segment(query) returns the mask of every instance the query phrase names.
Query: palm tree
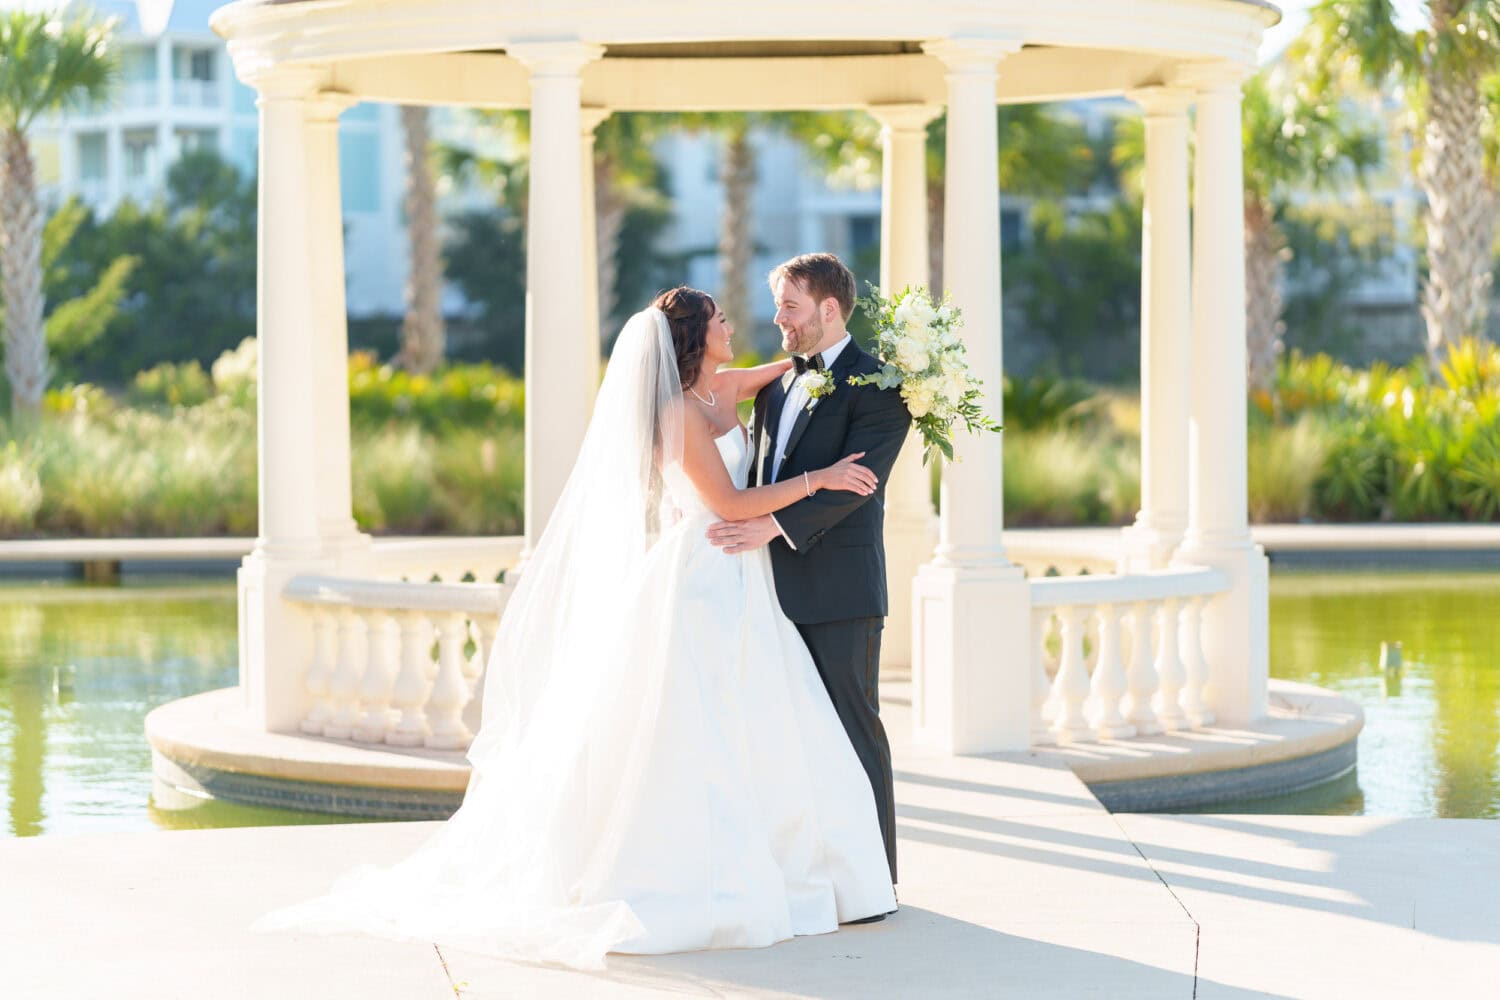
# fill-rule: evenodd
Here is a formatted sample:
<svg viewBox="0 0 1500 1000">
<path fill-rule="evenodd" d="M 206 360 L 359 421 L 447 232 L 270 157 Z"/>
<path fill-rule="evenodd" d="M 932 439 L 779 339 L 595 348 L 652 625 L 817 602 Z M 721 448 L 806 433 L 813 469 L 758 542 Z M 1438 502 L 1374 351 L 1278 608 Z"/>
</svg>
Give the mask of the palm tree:
<svg viewBox="0 0 1500 1000">
<path fill-rule="evenodd" d="M 715 300 L 731 322 L 749 330 L 751 317 L 748 275 L 754 254 L 752 199 L 756 177 L 756 159 L 752 136 L 756 131 L 785 128 L 786 115 L 727 112 L 698 112 L 673 115 L 667 120 L 692 131 L 713 133 L 721 143 L 719 176 L 723 192 L 718 247 L 720 283 Z"/>
<path fill-rule="evenodd" d="M 594 159 L 595 216 L 599 319 L 600 328 L 608 337 L 617 311 L 620 242 L 626 218 L 631 210 L 659 204 L 663 199 L 657 187 L 659 165 L 652 151 L 663 121 L 658 115 L 616 112 L 599 125 L 595 132 Z"/>
<path fill-rule="evenodd" d="M 401 333 L 402 345 L 398 362 L 412 373 L 430 373 L 442 362 L 445 352 L 445 333 L 441 305 L 443 277 L 435 188 L 430 159 L 429 113 L 427 107 L 406 105 L 400 108 L 405 144 L 406 187 L 404 204 L 410 249 L 410 261 L 406 292 L 406 310 Z"/>
<path fill-rule="evenodd" d="M 117 71 L 108 43 L 114 24 L 64 12 L 10 10 L 0 15 L 0 298 L 5 304 L 4 344 L 6 374 L 10 384 L 13 422 L 22 427 L 37 419 L 50 371 L 45 332 L 42 253 L 44 221 L 36 190 L 36 176 L 27 132 L 41 115 L 106 97 Z"/>
<path fill-rule="evenodd" d="M 1487 91 L 1500 63 L 1500 7 L 1488 0 L 1428 0 L 1425 24 L 1411 32 L 1400 25 L 1395 0 L 1321 0 L 1310 11 L 1309 33 L 1298 47 L 1318 88 L 1328 91 L 1341 83 L 1339 69 L 1352 65 L 1364 82 L 1385 93 L 1398 88 L 1410 103 L 1421 131 L 1417 178 L 1426 196 L 1427 271 L 1422 290 L 1422 312 L 1426 325 L 1429 363 L 1436 367 L 1448 349 L 1467 336 L 1484 335 L 1496 221 L 1496 164 L 1487 158 L 1484 137 L 1491 129 L 1493 113 Z"/>
<path fill-rule="evenodd" d="M 1381 135 L 1369 121 L 1358 121 L 1357 114 L 1336 104 L 1318 102 L 1274 70 L 1249 79 L 1243 91 L 1244 202 L 1248 390 L 1270 396 L 1284 328 L 1282 291 L 1283 273 L 1291 252 L 1281 223 L 1292 193 L 1340 189 L 1352 179 L 1361 183 L 1381 159 Z"/>
<path fill-rule="evenodd" d="M 1347 107 L 1320 101 L 1300 81 L 1290 79 L 1279 66 L 1251 78 L 1243 88 L 1244 237 L 1246 269 L 1247 383 L 1251 393 L 1269 394 L 1273 385 L 1276 360 L 1282 348 L 1284 271 L 1291 256 L 1283 224 L 1294 194 L 1341 189 L 1352 181 L 1361 183 L 1381 159 L 1381 136 L 1375 125 Z M 1140 118 L 1122 119 L 1116 128 L 1111 159 L 1125 189 L 1140 197 L 1145 154 L 1144 131 Z"/>
<path fill-rule="evenodd" d="M 662 198 L 656 187 L 659 167 L 651 148 L 668 116 L 615 112 L 595 129 L 594 162 L 595 222 L 600 330 L 609 331 L 616 311 L 619 246 L 625 218 L 633 208 L 655 206 Z M 477 120 L 489 127 L 506 151 L 504 159 L 485 155 L 468 148 L 440 144 L 437 156 L 444 176 L 474 178 L 494 188 L 507 208 L 524 222 L 527 214 L 528 170 L 527 113 L 514 111 L 476 111 Z"/>
<path fill-rule="evenodd" d="M 1043 104 L 1006 105 L 997 110 L 998 127 L 997 182 L 1005 195 L 1026 198 L 1061 196 L 1084 185 L 1094 172 L 1094 159 L 1083 126 Z M 879 125 L 870 115 L 852 112 L 792 115 L 786 131 L 801 141 L 811 156 L 830 176 L 851 179 L 871 170 L 878 182 L 881 154 Z M 927 126 L 928 222 L 930 288 L 942 289 L 945 186 L 945 115 Z"/>
</svg>

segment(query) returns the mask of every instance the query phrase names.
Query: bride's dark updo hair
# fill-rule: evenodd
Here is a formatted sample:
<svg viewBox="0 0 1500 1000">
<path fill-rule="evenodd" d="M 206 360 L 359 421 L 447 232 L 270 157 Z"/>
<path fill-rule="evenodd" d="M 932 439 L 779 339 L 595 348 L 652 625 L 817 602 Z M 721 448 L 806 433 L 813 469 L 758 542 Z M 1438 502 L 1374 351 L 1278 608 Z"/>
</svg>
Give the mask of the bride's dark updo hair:
<svg viewBox="0 0 1500 1000">
<path fill-rule="evenodd" d="M 679 286 L 659 294 L 651 305 L 664 313 L 668 319 L 676 355 L 680 383 L 684 389 L 690 387 L 699 376 L 706 347 L 707 326 L 717 311 L 717 306 L 713 298 L 705 292 L 685 286 Z"/>
</svg>

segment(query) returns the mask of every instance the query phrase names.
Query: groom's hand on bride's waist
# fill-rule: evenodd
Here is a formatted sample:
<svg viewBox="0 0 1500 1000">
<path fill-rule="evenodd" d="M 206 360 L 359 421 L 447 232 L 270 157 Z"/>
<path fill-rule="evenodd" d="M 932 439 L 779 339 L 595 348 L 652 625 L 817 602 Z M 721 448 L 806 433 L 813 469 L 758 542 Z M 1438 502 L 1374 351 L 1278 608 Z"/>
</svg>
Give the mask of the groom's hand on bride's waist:
<svg viewBox="0 0 1500 1000">
<path fill-rule="evenodd" d="M 707 534 L 709 541 L 729 554 L 735 554 L 750 551 L 761 547 L 780 535 L 780 530 L 770 514 L 742 521 L 721 521 L 710 525 Z"/>
</svg>

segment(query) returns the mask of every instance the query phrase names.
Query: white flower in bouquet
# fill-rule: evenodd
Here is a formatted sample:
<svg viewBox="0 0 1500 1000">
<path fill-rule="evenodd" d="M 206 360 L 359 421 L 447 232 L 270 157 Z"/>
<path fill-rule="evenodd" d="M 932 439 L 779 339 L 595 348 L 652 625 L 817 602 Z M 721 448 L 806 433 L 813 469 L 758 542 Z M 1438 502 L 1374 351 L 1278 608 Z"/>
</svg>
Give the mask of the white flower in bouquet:
<svg viewBox="0 0 1500 1000">
<path fill-rule="evenodd" d="M 982 383 L 969 372 L 963 345 L 955 332 L 961 323 L 961 312 L 945 300 L 935 306 L 925 288 L 908 288 L 893 299 L 872 286 L 872 295 L 859 303 L 877 333 L 877 352 L 883 367 L 879 372 L 849 379 L 851 385 L 875 385 L 882 389 L 898 388 L 925 442 L 924 462 L 939 453 L 953 459 L 952 425 L 961 421 L 969 431 L 1002 429 L 984 413 Z"/>
<path fill-rule="evenodd" d="M 905 370 L 909 372 L 923 372 L 930 366 L 931 361 L 926 345 L 915 337 L 907 336 L 901 338 L 896 345 L 896 355 L 897 363 Z"/>
<path fill-rule="evenodd" d="M 927 416 L 931 411 L 935 400 L 930 390 L 923 386 L 914 385 L 902 394 L 907 407 L 912 416 L 919 419 Z"/>
</svg>

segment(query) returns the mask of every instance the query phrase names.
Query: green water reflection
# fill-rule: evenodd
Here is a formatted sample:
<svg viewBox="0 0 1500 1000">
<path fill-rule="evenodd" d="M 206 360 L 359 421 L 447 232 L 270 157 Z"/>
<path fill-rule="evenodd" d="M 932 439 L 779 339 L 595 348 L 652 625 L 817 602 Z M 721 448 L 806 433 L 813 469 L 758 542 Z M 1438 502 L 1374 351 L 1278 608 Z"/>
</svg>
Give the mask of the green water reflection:
<svg viewBox="0 0 1500 1000">
<path fill-rule="evenodd" d="M 211 802 L 189 810 L 160 809 L 151 801 L 150 752 L 143 736 L 143 717 L 159 704 L 236 681 L 236 602 L 232 583 L 181 582 L 116 588 L 0 586 L 0 835 L 24 836 L 104 830 L 233 826 L 338 821 L 329 817 Z M 1500 575 L 1410 574 L 1320 575 L 1278 574 L 1271 583 L 1272 674 L 1335 689 L 1362 704 L 1368 720 L 1360 739 L 1358 774 L 1301 795 L 1232 805 L 1225 811 L 1465 817 L 1500 816 Z M 1405 664 L 1399 675 L 1379 669 L 1380 641 L 1402 642 Z"/>
<path fill-rule="evenodd" d="M 1273 577 L 1270 603 L 1272 676 L 1308 682 L 1337 691 L 1362 705 L 1367 721 L 1359 740 L 1357 782 L 1346 782 L 1346 794 L 1338 795 L 1338 786 L 1247 806 L 1236 804 L 1231 810 L 1425 817 L 1491 818 L 1500 816 L 1500 585 L 1500 573 L 1381 573 L 1357 574 L 1279 574 Z M 1380 669 L 1380 642 L 1401 643 L 1404 665 L 1394 672 Z"/>
<path fill-rule="evenodd" d="M 143 734 L 144 716 L 160 703 L 236 683 L 236 599 L 233 584 L 190 582 L 104 588 L 75 586 L 0 586 L 0 804 L 5 811 L 0 833 L 18 836 L 107 830 L 259 825 L 327 821 L 325 817 L 212 802 L 190 810 L 163 810 L 152 802 L 150 751 Z"/>
</svg>

